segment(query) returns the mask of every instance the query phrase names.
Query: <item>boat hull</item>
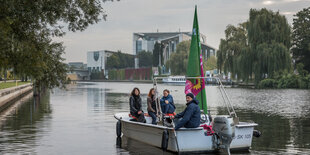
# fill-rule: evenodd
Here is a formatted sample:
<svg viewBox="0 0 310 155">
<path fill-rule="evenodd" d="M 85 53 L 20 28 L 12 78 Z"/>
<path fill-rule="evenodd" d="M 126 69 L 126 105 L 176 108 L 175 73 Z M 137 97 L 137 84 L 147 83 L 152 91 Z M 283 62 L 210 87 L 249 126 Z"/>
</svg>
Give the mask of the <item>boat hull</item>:
<svg viewBox="0 0 310 155">
<path fill-rule="evenodd" d="M 153 146 L 158 147 L 162 147 L 162 137 L 165 130 L 169 133 L 168 145 L 167 150 L 175 152 L 208 152 L 217 150 L 214 145 L 213 136 L 211 135 L 207 135 L 202 127 L 195 128 L 191 129 L 182 128 L 176 131 L 177 138 L 175 136 L 173 128 L 166 127 L 162 126 L 149 124 L 151 118 L 146 117 L 148 123 L 142 123 L 131 121 L 126 118 L 125 114 L 121 115 L 115 115 L 115 118 L 121 121 L 121 128 L 123 135 L 130 138 Z M 253 123 L 241 123 L 241 125 L 236 125 L 235 132 L 235 137 L 231 143 L 230 148 L 234 150 L 248 149 L 251 147 L 252 139 L 252 135 L 254 128 L 257 124 Z"/>
</svg>

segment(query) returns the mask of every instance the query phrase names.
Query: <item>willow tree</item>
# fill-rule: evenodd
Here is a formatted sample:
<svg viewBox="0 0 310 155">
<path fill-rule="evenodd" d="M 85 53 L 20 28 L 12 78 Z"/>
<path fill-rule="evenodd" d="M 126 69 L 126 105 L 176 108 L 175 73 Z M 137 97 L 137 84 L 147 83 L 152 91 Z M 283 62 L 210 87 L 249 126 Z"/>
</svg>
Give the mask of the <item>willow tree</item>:
<svg viewBox="0 0 310 155">
<path fill-rule="evenodd" d="M 246 60 L 249 60 L 247 56 L 247 35 L 246 24 L 248 23 L 243 23 L 241 24 L 240 24 L 236 27 L 232 25 L 228 25 L 226 28 L 225 33 L 225 39 L 221 39 L 220 45 L 217 54 L 217 65 L 220 71 L 222 71 L 227 74 L 229 72 L 233 73 L 231 74 L 233 75 L 237 75 L 239 78 L 249 74 L 244 73 L 248 70 L 245 70 L 243 65 L 240 65 L 240 63 Z"/>
<path fill-rule="evenodd" d="M 290 40 L 291 42 L 290 36 L 291 32 L 290 27 L 286 20 L 285 16 L 279 14 L 279 12 L 274 12 L 265 8 L 260 10 L 251 9 L 250 14 L 249 23 L 247 28 L 248 30 L 248 36 L 250 49 L 253 55 L 253 72 L 255 76 L 255 81 L 256 83 L 265 78 L 269 77 L 273 77 L 275 73 L 284 70 L 289 70 L 291 66 L 291 59 L 289 51 L 290 45 L 291 47 Z"/>
<path fill-rule="evenodd" d="M 291 58 L 289 53 L 290 43 L 290 28 L 285 17 L 278 12 L 274 12 L 266 9 L 256 10 L 251 8 L 250 12 L 250 16 L 248 21 L 236 27 L 230 25 L 225 29 L 226 38 L 221 40 L 219 50 L 217 54 L 218 58 L 218 68 L 224 71 L 225 73 L 230 72 L 234 75 L 238 75 L 238 77 L 246 81 L 254 75 L 256 84 L 261 80 L 265 78 L 271 78 L 278 72 L 285 70 L 289 70 L 291 66 Z"/>
</svg>

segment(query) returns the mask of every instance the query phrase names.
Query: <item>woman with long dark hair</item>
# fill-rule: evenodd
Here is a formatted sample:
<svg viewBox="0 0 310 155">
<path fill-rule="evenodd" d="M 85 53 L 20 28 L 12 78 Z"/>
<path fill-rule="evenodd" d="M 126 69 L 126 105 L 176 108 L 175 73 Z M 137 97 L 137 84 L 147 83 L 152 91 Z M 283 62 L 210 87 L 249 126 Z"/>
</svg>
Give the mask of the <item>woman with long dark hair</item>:
<svg viewBox="0 0 310 155">
<path fill-rule="evenodd" d="M 152 124 L 157 124 L 156 121 L 157 117 L 156 119 L 156 112 L 157 114 L 156 107 L 155 96 L 155 92 L 154 88 L 151 88 L 148 94 L 147 101 L 148 108 L 147 106 L 148 113 L 152 118 Z"/>
<path fill-rule="evenodd" d="M 142 110 L 142 106 L 140 94 L 140 90 L 137 87 L 132 90 L 131 95 L 129 100 L 130 112 L 132 116 L 136 117 L 138 122 L 142 122 L 144 123 L 146 122 L 143 111 Z"/>
</svg>

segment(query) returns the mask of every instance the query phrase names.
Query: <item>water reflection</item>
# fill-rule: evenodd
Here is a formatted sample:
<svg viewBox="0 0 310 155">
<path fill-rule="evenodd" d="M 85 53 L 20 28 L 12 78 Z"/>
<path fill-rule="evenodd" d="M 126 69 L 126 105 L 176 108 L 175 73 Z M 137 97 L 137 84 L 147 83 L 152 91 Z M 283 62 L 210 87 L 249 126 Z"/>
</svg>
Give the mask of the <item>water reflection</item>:
<svg viewBox="0 0 310 155">
<path fill-rule="evenodd" d="M 145 154 L 171 154 L 171 152 L 163 152 L 161 149 L 143 144 L 137 141 L 124 137 L 120 139 L 116 139 L 115 127 L 116 121 L 113 115 L 118 112 L 128 112 L 129 108 L 129 93 L 135 87 L 139 87 L 142 93 L 143 109 L 146 113 L 146 94 L 153 84 L 131 83 L 77 83 L 79 84 L 69 86 L 67 91 L 54 88 L 53 93 L 44 95 L 40 100 L 29 99 L 23 104 L 19 106 L 11 113 L 7 115 L 0 114 L 0 154 Z M 241 121 L 253 121 L 260 125 L 256 128 L 262 132 L 261 138 L 253 138 L 253 143 L 252 148 L 248 154 L 310 154 L 310 90 L 258 90 L 250 89 L 228 88 L 227 92 L 231 97 L 237 113 Z M 212 115 L 223 114 L 227 114 L 217 87 L 208 85 L 207 90 L 208 107 Z M 178 113 L 185 108 L 185 103 L 184 86 L 165 85 L 159 84 L 160 92 L 165 88 L 170 89 L 175 101 Z"/>
<path fill-rule="evenodd" d="M 16 154 L 16 152 L 21 152 L 29 154 L 34 154 L 36 146 L 40 145 L 39 141 L 48 131 L 44 130 L 47 128 L 50 128 L 50 122 L 52 110 L 50 106 L 50 95 L 46 94 L 40 98 L 35 98 L 37 99 L 32 98 L 28 100 L 17 109 L 12 115 L 6 116 L 6 120 L 1 124 L 0 139 L 0 147 L 1 153 L 6 154 Z"/>
</svg>

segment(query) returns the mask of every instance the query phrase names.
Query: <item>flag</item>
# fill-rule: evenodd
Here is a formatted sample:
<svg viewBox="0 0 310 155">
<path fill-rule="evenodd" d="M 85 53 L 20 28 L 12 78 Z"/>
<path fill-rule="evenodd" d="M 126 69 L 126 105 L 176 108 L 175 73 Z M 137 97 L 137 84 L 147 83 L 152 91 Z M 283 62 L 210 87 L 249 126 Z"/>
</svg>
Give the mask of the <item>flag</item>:
<svg viewBox="0 0 310 155">
<path fill-rule="evenodd" d="M 197 14 L 197 8 L 195 5 L 195 9 L 193 27 L 191 40 L 190 51 L 188 61 L 187 71 L 186 76 L 189 77 L 204 77 L 202 52 L 201 49 L 200 36 L 198 23 Z M 199 102 L 199 105 L 206 115 L 207 113 L 207 105 L 205 87 L 205 80 L 203 79 L 187 79 L 186 82 L 185 90 L 185 94 L 189 93 L 193 93 L 196 97 L 196 98 Z"/>
</svg>

